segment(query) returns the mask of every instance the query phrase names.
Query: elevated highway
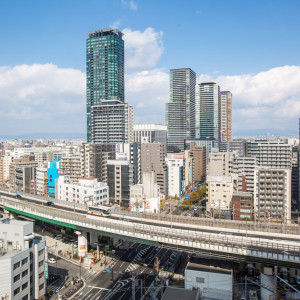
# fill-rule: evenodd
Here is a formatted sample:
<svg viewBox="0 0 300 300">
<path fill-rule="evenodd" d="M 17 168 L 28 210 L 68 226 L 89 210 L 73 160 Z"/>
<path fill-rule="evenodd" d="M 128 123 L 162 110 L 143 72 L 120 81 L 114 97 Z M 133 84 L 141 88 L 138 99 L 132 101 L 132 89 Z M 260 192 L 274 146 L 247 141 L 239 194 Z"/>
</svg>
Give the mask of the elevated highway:
<svg viewBox="0 0 300 300">
<path fill-rule="evenodd" d="M 193 219 L 186 217 L 172 217 L 172 223 L 167 216 L 137 215 L 113 213 L 110 217 L 101 217 L 88 214 L 83 208 L 77 207 L 77 211 L 72 205 L 57 204 L 53 207 L 45 206 L 45 199 L 32 198 L 22 195 L 22 199 L 15 199 L 12 195 L 2 194 L 0 200 L 0 205 L 7 211 L 16 214 L 71 228 L 88 232 L 93 231 L 107 236 L 125 239 L 156 246 L 162 245 L 169 248 L 197 253 L 206 253 L 215 256 L 240 260 L 269 263 L 268 264 L 300 267 L 300 236 L 298 232 L 298 226 L 282 226 L 277 224 L 275 228 L 270 224 L 256 224 L 252 223 L 239 225 L 239 223 L 219 221 L 211 227 L 211 223 L 215 220 L 196 220 L 202 223 L 194 222 L 187 222 Z M 268 226 L 268 232 L 261 230 L 261 226 Z M 275 233 L 276 227 L 281 228 Z"/>
</svg>

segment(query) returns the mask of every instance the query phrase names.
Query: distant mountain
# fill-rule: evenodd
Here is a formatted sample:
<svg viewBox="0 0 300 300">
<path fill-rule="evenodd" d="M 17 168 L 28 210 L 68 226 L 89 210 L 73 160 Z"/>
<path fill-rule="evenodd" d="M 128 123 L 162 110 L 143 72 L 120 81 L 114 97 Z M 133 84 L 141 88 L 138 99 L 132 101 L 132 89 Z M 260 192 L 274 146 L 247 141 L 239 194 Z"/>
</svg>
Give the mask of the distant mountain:
<svg viewBox="0 0 300 300">
<path fill-rule="evenodd" d="M 86 138 L 86 134 L 84 133 L 27 133 L 29 134 L 9 135 L 1 135 L 0 133 L 0 139 L 3 140 L 19 139 L 23 140 L 30 139 L 28 140 L 35 139 L 50 139 L 48 140 L 55 139 L 78 139 L 85 140 Z"/>
<path fill-rule="evenodd" d="M 236 137 L 268 137 L 275 136 L 294 137 L 298 137 L 299 133 L 297 130 L 281 129 L 275 129 L 269 128 L 267 129 L 254 129 L 250 130 L 236 129 L 233 130 L 233 136 Z"/>
</svg>

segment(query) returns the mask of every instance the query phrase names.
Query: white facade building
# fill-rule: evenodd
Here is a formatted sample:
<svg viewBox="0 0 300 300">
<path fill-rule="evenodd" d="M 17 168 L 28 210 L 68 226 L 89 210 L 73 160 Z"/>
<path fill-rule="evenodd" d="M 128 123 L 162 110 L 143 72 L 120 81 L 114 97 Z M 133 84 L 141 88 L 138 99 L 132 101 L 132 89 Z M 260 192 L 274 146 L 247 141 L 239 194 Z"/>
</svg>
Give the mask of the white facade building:
<svg viewBox="0 0 300 300">
<path fill-rule="evenodd" d="M 160 202 L 164 200 L 164 195 L 160 191 L 160 187 L 155 181 L 155 175 L 153 171 L 151 172 L 143 172 L 143 184 L 139 184 L 130 186 L 130 207 L 131 211 L 145 212 L 160 213 Z"/>
<path fill-rule="evenodd" d="M 238 177 L 235 173 L 230 176 L 207 176 L 207 188 L 208 200 L 206 208 L 208 212 L 210 209 L 225 210 L 229 210 L 231 206 L 232 195 L 237 191 L 237 185 Z"/>
<path fill-rule="evenodd" d="M 211 152 L 209 158 L 209 163 L 207 167 L 207 175 L 210 176 L 229 176 L 229 153 L 227 152 Z"/>
<path fill-rule="evenodd" d="M 73 183 L 71 180 L 69 175 L 63 175 L 58 178 L 57 183 L 57 198 L 60 200 L 96 206 L 101 205 L 107 205 L 109 202 L 109 195 L 108 186 L 104 183 L 98 182 L 96 178 L 83 178 L 79 179 L 79 183 Z"/>
<path fill-rule="evenodd" d="M 195 263 L 189 262 L 186 268 L 185 273 L 185 288 L 191 290 L 194 288 L 199 288 L 202 298 L 200 299 L 216 299 L 229 300 L 233 299 L 233 277 L 232 270 L 217 267 L 202 265 Z"/>
<path fill-rule="evenodd" d="M 291 170 L 289 169 L 256 168 L 255 173 L 255 183 L 254 204 L 255 218 L 267 222 L 271 221 L 283 223 L 290 222 L 291 218 Z"/>
<path fill-rule="evenodd" d="M 26 221 L 11 220 L 8 218 L 4 218 L 0 220 L 1 233 L 0 231 L 0 299 L 15 299 L 13 300 L 40 299 L 45 295 L 46 287 L 46 280 L 45 276 L 47 271 L 45 268 L 45 259 L 47 258 L 46 249 L 46 243 L 45 238 L 39 237 L 35 237 L 33 233 L 33 223 Z"/>
<path fill-rule="evenodd" d="M 169 196 L 176 197 L 181 197 L 184 183 L 184 159 L 172 158 L 168 158 L 166 159 L 167 165 L 167 193 Z"/>
</svg>

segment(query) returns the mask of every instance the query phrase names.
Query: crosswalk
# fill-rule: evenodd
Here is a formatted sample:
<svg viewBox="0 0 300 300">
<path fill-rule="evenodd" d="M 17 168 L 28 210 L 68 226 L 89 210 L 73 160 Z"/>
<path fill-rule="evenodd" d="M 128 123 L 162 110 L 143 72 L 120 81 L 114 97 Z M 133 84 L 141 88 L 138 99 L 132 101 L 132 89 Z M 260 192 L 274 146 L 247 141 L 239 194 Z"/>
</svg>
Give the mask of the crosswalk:
<svg viewBox="0 0 300 300">
<path fill-rule="evenodd" d="M 55 281 L 57 282 L 54 282 L 51 284 L 47 286 L 47 290 L 50 292 L 51 290 L 54 294 L 55 293 L 62 288 L 63 284 L 63 282 L 59 281 Z"/>
<path fill-rule="evenodd" d="M 149 250 L 150 246 L 148 246 L 144 248 L 138 252 L 138 253 L 132 261 L 125 271 L 126 272 L 131 272 L 137 269 L 139 266 L 140 265 L 136 264 L 137 260 L 141 257 Z"/>
<path fill-rule="evenodd" d="M 87 272 L 83 274 L 82 278 L 85 282 L 87 281 L 91 281 L 101 274 L 102 271 L 88 270 Z"/>
</svg>

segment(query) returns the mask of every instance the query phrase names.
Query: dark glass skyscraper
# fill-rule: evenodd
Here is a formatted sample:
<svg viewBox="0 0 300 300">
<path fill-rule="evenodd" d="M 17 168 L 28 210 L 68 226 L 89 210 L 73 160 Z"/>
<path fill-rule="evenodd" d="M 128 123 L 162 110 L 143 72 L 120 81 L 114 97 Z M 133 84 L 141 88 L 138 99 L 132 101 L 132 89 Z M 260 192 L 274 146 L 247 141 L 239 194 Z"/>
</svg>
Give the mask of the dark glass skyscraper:
<svg viewBox="0 0 300 300">
<path fill-rule="evenodd" d="M 124 102 L 124 42 L 122 38 L 123 34 L 116 29 L 103 29 L 89 32 L 86 44 L 87 62 L 87 142 L 91 143 L 91 107 L 97 105 L 102 104 L 102 101 L 106 100 L 110 100 L 117 97 L 121 102 Z"/>
<path fill-rule="evenodd" d="M 189 68 L 184 68 L 180 69 L 170 69 L 170 102 L 166 104 L 166 122 L 168 129 L 168 145 L 177 147 L 182 151 L 184 148 L 184 140 L 186 139 L 193 138 L 195 134 L 195 95 L 196 75 L 194 71 Z"/>
</svg>

